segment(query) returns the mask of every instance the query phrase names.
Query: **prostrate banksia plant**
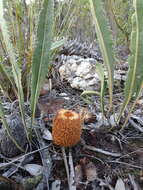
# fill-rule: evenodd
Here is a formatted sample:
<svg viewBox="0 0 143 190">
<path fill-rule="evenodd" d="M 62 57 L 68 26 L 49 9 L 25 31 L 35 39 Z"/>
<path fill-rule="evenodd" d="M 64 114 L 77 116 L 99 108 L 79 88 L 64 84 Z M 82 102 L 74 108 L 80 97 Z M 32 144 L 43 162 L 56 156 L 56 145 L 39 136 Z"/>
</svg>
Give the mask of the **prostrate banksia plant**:
<svg viewBox="0 0 143 190">
<path fill-rule="evenodd" d="M 59 110 L 55 117 L 53 121 L 53 128 L 52 132 L 53 140 L 56 145 L 59 145 L 65 147 L 70 147 L 76 144 L 77 144 L 80 139 L 81 135 L 82 124 L 82 120 L 80 114 L 77 113 L 73 111 L 64 109 L 60 109 L 62 110 Z"/>
<path fill-rule="evenodd" d="M 87 42 L 81 43 L 83 42 L 81 42 L 77 39 L 73 40 L 68 40 L 60 49 L 58 55 L 59 53 L 58 60 L 59 61 L 64 61 L 63 58 L 65 56 L 70 56 L 75 55 L 86 58 L 93 58 L 98 61 L 101 62 L 103 62 L 100 51 L 97 45 L 95 46 L 94 44 L 90 44 Z"/>
</svg>

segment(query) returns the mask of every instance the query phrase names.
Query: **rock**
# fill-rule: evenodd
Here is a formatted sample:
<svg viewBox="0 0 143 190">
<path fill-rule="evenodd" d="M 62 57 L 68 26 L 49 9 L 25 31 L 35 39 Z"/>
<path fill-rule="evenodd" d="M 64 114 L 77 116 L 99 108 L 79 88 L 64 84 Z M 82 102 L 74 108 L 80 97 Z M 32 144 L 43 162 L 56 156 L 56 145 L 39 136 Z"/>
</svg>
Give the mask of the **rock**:
<svg viewBox="0 0 143 190">
<path fill-rule="evenodd" d="M 65 80 L 69 82 L 72 88 L 83 90 L 95 90 L 99 89 L 99 81 L 100 81 L 97 73 L 96 72 L 96 65 L 97 61 L 95 59 L 91 58 L 84 58 L 77 56 L 69 56 L 67 60 L 63 61 L 63 62 L 62 66 L 59 67 L 59 71 L 61 80 Z"/>
<path fill-rule="evenodd" d="M 92 64 L 91 66 L 90 62 L 86 62 L 86 60 L 84 63 L 84 61 L 80 63 L 81 64 L 76 67 L 77 72 L 76 70 L 76 76 L 83 77 L 87 75 L 88 74 L 90 74 L 92 68 Z"/>
</svg>

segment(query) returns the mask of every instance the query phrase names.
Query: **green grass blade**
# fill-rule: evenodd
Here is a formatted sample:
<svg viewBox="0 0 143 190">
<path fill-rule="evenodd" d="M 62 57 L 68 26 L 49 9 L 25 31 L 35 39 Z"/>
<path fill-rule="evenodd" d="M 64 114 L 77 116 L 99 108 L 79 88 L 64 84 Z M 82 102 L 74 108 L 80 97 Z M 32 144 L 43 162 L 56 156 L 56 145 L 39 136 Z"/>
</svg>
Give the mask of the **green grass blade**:
<svg viewBox="0 0 143 190">
<path fill-rule="evenodd" d="M 104 61 L 105 64 L 108 72 L 108 82 L 109 88 L 110 102 L 110 106 L 109 111 L 112 107 L 113 91 L 113 79 L 114 65 L 115 61 L 113 47 L 112 48 L 113 43 L 111 37 L 111 35 L 107 21 L 104 14 L 104 9 L 102 5 L 102 1 L 100 0 L 89 0 L 90 4 L 90 6 L 93 18 L 93 21 L 95 25 L 95 28 L 101 51 Z"/>
<path fill-rule="evenodd" d="M 37 42 L 35 50 L 33 55 L 32 66 L 32 77 L 31 96 L 31 101 L 32 119 L 32 123 L 34 120 L 36 105 L 38 99 L 41 86 L 46 76 L 48 69 L 48 64 L 50 59 L 50 55 L 52 43 L 53 26 L 54 16 L 54 1 L 52 0 L 44 0 L 43 5 L 43 7 L 40 13 L 38 25 L 37 34 Z"/>
<path fill-rule="evenodd" d="M 126 107 L 130 101 L 133 97 L 136 99 L 142 87 L 143 79 L 143 1 L 141 0 L 133 0 L 134 10 L 135 10 L 132 16 L 132 25 L 131 42 L 130 47 L 131 51 L 131 55 L 129 57 L 129 61 L 128 59 L 129 65 L 129 69 L 126 81 L 125 88 L 125 99 L 123 104 L 121 110 L 118 120 L 119 121 Z"/>
</svg>

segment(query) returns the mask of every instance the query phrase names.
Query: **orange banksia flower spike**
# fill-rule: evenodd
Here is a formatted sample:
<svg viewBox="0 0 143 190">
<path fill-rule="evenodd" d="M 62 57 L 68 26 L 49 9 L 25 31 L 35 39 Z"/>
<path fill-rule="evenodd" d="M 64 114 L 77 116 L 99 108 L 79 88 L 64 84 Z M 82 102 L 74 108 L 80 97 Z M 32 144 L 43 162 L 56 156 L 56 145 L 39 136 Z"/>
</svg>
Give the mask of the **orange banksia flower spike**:
<svg viewBox="0 0 143 190">
<path fill-rule="evenodd" d="M 53 121 L 53 127 L 52 132 L 53 140 L 56 145 L 59 145 L 65 147 L 69 147 L 74 145 L 77 144 L 80 139 L 81 135 L 82 121 L 80 116 L 81 115 L 73 111 L 64 109 L 60 109 L 62 110 L 59 110 L 55 117 Z"/>
</svg>

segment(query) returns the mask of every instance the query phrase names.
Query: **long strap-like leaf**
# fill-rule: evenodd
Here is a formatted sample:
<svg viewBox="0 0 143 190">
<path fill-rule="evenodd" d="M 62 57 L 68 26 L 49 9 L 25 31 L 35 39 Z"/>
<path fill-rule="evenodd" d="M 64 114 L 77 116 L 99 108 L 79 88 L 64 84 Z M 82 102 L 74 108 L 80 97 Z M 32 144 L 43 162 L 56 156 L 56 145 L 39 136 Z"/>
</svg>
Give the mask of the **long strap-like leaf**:
<svg viewBox="0 0 143 190">
<path fill-rule="evenodd" d="M 112 108 L 112 103 L 113 83 L 113 79 L 114 65 L 115 61 L 113 47 L 112 48 L 113 43 L 112 42 L 111 35 L 108 24 L 103 11 L 102 0 L 89 0 L 92 14 L 93 16 L 93 20 L 95 25 L 96 33 L 98 38 L 99 44 L 104 61 L 105 64 L 108 72 L 109 93 L 110 95 L 110 108 Z"/>
<path fill-rule="evenodd" d="M 0 0 L 0 23 L 2 34 L 6 48 L 7 52 L 9 56 L 10 62 L 12 67 L 12 71 L 14 79 L 18 92 L 18 96 L 20 108 L 22 119 L 25 129 L 27 136 L 28 139 L 28 134 L 26 129 L 26 125 L 24 113 L 24 107 L 23 109 L 24 102 L 24 98 L 22 86 L 21 81 L 21 72 L 18 64 L 16 60 L 16 56 L 14 50 L 14 48 L 11 42 L 9 33 L 6 22 L 4 18 L 4 8 L 3 3 L 4 3 L 3 1 L 5 0 Z"/>
<path fill-rule="evenodd" d="M 33 55 L 32 68 L 32 77 L 31 96 L 31 101 L 32 119 L 32 123 L 34 120 L 36 105 L 38 99 L 41 86 L 44 80 L 48 70 L 48 65 L 50 58 L 50 51 L 52 43 L 52 39 L 54 15 L 54 0 L 44 0 L 43 5 L 43 7 L 40 13 L 38 25 L 37 34 L 37 42 L 35 50 Z"/>
<path fill-rule="evenodd" d="M 118 120 L 119 121 L 121 116 L 132 97 L 136 98 L 138 95 L 142 86 L 143 80 L 143 0 L 133 0 L 134 10 L 135 10 L 133 15 L 132 16 L 132 24 L 131 43 L 130 47 L 131 51 L 131 54 L 128 61 L 129 61 L 129 69 L 126 81 L 125 90 L 125 98 Z"/>
</svg>

